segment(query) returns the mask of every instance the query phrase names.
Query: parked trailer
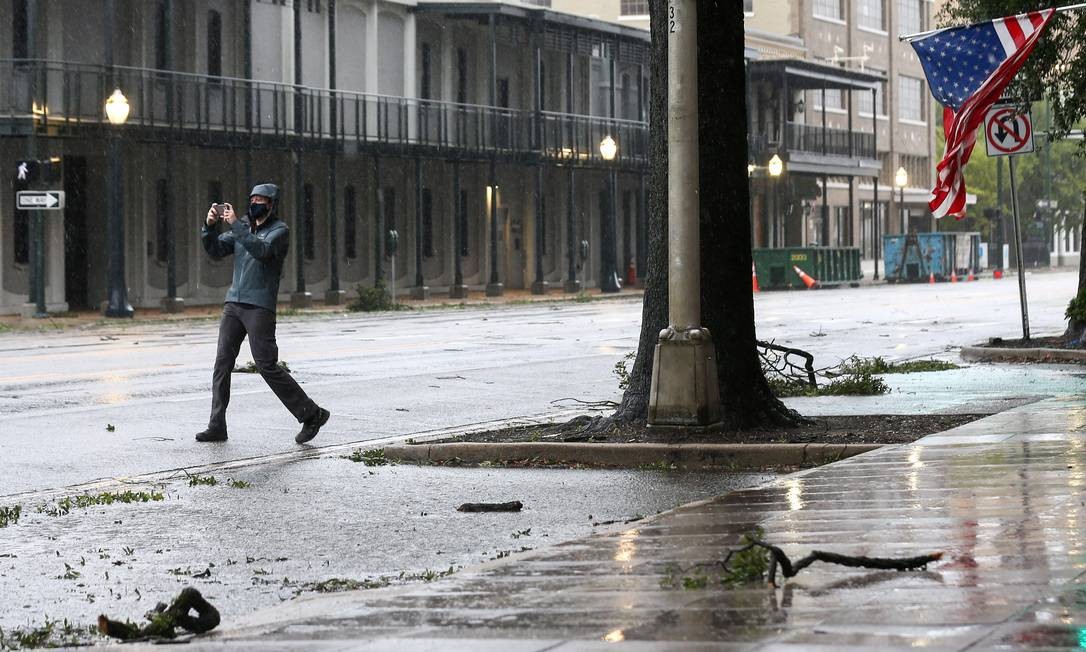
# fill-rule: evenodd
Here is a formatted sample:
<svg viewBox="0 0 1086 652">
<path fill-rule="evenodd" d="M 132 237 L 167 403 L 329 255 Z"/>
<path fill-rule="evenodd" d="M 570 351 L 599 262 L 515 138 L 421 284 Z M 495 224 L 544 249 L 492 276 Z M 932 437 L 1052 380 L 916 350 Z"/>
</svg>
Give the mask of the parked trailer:
<svg viewBox="0 0 1086 652">
<path fill-rule="evenodd" d="M 932 276 L 939 281 L 950 280 L 952 271 L 964 278 L 971 272 L 975 274 L 979 271 L 980 234 L 975 232 L 934 232 L 883 236 L 884 268 L 884 277 L 887 282 L 928 282 Z"/>
<path fill-rule="evenodd" d="M 858 283 L 862 277 L 859 248 L 851 247 L 787 247 L 753 249 L 754 268 L 759 282 L 760 289 L 804 289 L 805 285 L 793 268 L 798 267 L 817 281 L 819 286 L 828 287 Z"/>
</svg>

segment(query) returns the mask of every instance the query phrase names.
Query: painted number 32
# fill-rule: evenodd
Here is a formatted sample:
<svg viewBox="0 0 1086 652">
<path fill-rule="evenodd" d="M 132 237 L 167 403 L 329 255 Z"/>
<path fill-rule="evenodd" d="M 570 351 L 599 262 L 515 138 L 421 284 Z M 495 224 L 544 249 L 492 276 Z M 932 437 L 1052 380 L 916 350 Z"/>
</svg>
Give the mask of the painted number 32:
<svg viewBox="0 0 1086 652">
<path fill-rule="evenodd" d="M 669 33 L 677 33 L 681 31 L 681 16 L 674 0 L 672 0 L 668 6 L 668 29 Z"/>
</svg>

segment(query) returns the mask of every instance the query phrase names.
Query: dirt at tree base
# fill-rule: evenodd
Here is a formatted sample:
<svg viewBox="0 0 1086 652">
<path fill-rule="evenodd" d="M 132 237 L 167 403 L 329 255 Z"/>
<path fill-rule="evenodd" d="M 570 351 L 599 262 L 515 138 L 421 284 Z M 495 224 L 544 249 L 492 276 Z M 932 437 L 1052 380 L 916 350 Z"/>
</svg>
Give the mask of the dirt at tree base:
<svg viewBox="0 0 1086 652">
<path fill-rule="evenodd" d="M 873 415 L 813 417 L 813 423 L 791 428 L 769 427 L 730 432 L 677 434 L 649 428 L 644 424 L 615 422 L 588 437 L 578 434 L 579 427 L 572 423 L 525 426 L 468 434 L 429 443 L 468 442 L 502 443 L 525 442 L 632 443 L 734 443 L 755 444 L 778 443 L 885 444 L 909 443 L 926 435 L 945 431 L 990 415 L 986 414 L 932 414 L 928 415 Z"/>
<path fill-rule="evenodd" d="M 977 346 L 988 348 L 1037 348 L 1066 349 L 1079 348 L 1077 347 L 1069 347 L 1063 335 L 1055 336 L 1035 337 L 1028 340 L 1024 340 L 1020 338 L 1011 339 L 997 338 L 991 338 L 985 343 Z"/>
</svg>

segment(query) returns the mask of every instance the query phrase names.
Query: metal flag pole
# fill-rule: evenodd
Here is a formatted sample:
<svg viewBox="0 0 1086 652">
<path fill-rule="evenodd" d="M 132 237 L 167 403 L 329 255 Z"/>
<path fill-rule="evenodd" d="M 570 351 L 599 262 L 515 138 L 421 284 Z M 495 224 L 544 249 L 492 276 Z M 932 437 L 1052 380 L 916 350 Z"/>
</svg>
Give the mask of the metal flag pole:
<svg viewBox="0 0 1086 652">
<path fill-rule="evenodd" d="M 903 35 L 898 36 L 899 41 L 911 41 L 923 38 L 945 31 L 959 27 L 964 27 L 969 25 L 958 25 L 934 29 L 916 33 Z M 1078 10 L 1086 9 L 1086 3 L 1080 3 L 1054 8 L 1055 13 L 1061 13 Z"/>
<path fill-rule="evenodd" d="M 1022 318 L 1023 340 L 1030 341 L 1028 308 L 1027 303 L 1024 270 L 1022 237 L 1020 224 L 1019 209 L 1016 186 L 1015 161 L 1015 155 L 1009 157 L 1009 169 L 1013 223 L 1016 251 L 1019 292 Z"/>
</svg>

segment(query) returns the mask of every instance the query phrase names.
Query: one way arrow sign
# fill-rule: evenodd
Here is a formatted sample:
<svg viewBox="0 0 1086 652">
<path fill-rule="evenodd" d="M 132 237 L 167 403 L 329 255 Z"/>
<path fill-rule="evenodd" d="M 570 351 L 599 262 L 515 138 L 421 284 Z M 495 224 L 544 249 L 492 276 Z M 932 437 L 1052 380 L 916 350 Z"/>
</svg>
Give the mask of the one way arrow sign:
<svg viewBox="0 0 1086 652">
<path fill-rule="evenodd" d="M 16 193 L 17 202 L 16 208 L 20 210 L 60 210 L 64 208 L 65 193 L 62 191 L 20 191 Z"/>
</svg>

